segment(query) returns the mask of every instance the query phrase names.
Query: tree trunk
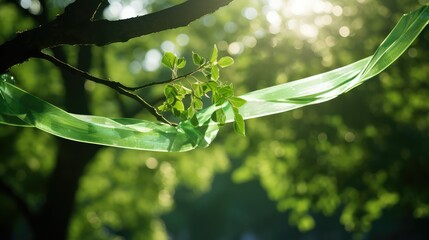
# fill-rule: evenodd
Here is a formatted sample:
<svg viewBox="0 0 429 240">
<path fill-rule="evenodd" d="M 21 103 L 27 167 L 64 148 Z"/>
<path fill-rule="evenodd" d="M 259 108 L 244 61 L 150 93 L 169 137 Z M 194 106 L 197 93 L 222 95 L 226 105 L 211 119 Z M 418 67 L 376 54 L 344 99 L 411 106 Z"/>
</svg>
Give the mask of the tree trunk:
<svg viewBox="0 0 429 240">
<path fill-rule="evenodd" d="M 57 163 L 53 171 L 49 181 L 45 204 L 39 216 L 39 221 L 35 224 L 34 240 L 58 239 L 56 240 L 66 239 L 69 225 L 74 209 L 76 193 L 78 189 L 80 179 L 88 162 L 93 158 L 99 147 L 83 143 L 75 142 L 63 139 L 59 139 L 59 146 L 57 159 Z"/>
<path fill-rule="evenodd" d="M 38 220 L 34 228 L 34 239 L 39 240 L 54 239 L 59 240 L 67 238 L 69 225 L 74 209 L 76 193 L 79 186 L 79 181 L 84 171 L 86 166 L 91 160 L 100 148 L 99 146 L 62 139 L 58 138 L 58 151 L 56 165 L 51 175 L 48 183 L 45 204 L 38 216 Z M 65 104 L 68 111 L 78 113 L 85 114 L 89 113 L 88 101 L 84 87 L 84 80 L 66 71 L 62 71 L 65 89 Z M 91 51 L 90 47 L 81 47 L 79 53 L 78 67 L 85 71 L 89 71 L 91 60 Z M 62 49 L 55 49 L 54 52 L 57 57 L 64 60 L 65 54 Z"/>
</svg>

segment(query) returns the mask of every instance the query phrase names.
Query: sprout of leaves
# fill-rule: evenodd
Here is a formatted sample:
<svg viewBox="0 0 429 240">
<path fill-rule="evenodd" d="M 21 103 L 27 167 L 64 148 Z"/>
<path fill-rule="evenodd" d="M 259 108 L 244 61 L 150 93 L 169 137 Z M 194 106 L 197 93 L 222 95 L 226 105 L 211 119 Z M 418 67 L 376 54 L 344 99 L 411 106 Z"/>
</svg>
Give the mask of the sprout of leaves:
<svg viewBox="0 0 429 240">
<path fill-rule="evenodd" d="M 162 59 L 162 64 L 172 71 L 172 78 L 169 83 L 164 88 L 165 101 L 157 108 L 161 111 L 165 112 L 169 111 L 175 116 L 185 121 L 189 119 L 194 126 L 198 125 L 198 121 L 195 114 L 204 107 L 204 98 L 210 99 L 212 104 L 216 106 L 220 106 L 226 104 L 230 105 L 234 114 L 234 130 L 240 134 L 245 135 L 245 123 L 243 118 L 238 109 L 247 102 L 243 99 L 239 98 L 234 95 L 233 84 L 228 84 L 220 80 L 220 69 L 231 66 L 235 61 L 229 56 L 222 57 L 218 60 L 218 50 L 215 44 L 211 56 L 208 60 L 197 53 L 192 52 L 192 61 L 197 68 L 190 73 L 180 76 L 178 74 L 178 70 L 186 67 L 186 61 L 183 57 L 179 58 L 171 52 L 165 52 Z M 211 118 L 221 126 L 225 125 L 226 119 L 224 108 L 221 107 L 212 114 Z"/>
</svg>

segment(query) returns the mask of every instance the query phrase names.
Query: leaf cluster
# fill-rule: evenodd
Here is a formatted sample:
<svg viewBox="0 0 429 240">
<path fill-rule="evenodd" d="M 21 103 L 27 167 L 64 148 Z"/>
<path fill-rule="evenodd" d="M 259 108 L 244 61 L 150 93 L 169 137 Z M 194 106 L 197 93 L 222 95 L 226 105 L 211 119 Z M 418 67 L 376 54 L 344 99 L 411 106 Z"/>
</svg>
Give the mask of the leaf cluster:
<svg viewBox="0 0 429 240">
<path fill-rule="evenodd" d="M 216 44 L 209 59 L 204 58 L 198 53 L 192 52 L 192 62 L 197 68 L 190 73 L 180 76 L 178 75 L 178 71 L 186 66 L 187 61 L 182 57 L 178 57 L 174 54 L 170 52 L 165 52 L 162 59 L 162 64 L 172 71 L 172 79 L 164 88 L 165 101 L 157 108 L 163 112 L 169 111 L 175 116 L 185 121 L 190 120 L 192 124 L 196 126 L 199 124 L 195 114 L 204 107 L 204 102 L 210 101 L 211 105 L 220 106 L 226 104 L 230 105 L 234 114 L 234 128 L 237 133 L 245 135 L 245 125 L 244 120 L 238 109 L 245 104 L 245 100 L 234 96 L 233 84 L 220 81 L 220 69 L 231 66 L 234 62 L 233 58 L 227 56 L 219 58 Z M 225 125 L 226 121 L 225 109 L 221 107 L 212 114 L 211 118 L 221 126 Z"/>
</svg>

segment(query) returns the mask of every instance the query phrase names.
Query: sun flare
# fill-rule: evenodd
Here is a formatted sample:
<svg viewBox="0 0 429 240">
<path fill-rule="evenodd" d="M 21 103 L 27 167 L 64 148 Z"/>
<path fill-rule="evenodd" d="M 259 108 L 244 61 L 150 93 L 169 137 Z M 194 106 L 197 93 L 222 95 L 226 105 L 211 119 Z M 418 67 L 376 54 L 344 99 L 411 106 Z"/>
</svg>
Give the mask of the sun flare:
<svg viewBox="0 0 429 240">
<path fill-rule="evenodd" d="M 303 16 L 312 14 L 318 10 L 318 6 L 322 4 L 324 2 L 320 0 L 290 0 L 286 3 L 285 7 L 285 11 L 288 12 L 288 11 L 294 15 Z"/>
<path fill-rule="evenodd" d="M 317 37 L 319 30 L 319 28 L 330 24 L 332 21 L 331 15 L 335 7 L 327 0 L 290 0 L 286 1 L 282 0 L 267 0 L 266 3 L 265 15 L 266 19 L 270 24 L 270 32 L 274 34 L 280 32 L 283 25 L 289 30 L 295 31 L 305 38 L 310 39 Z"/>
</svg>

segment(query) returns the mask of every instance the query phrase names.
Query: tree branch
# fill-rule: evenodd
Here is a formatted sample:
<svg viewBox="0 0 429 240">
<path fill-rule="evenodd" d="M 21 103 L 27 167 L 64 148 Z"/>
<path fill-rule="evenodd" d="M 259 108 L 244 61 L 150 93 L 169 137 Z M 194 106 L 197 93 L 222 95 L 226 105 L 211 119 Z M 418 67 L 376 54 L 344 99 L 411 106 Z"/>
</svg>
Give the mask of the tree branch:
<svg viewBox="0 0 429 240">
<path fill-rule="evenodd" d="M 37 28 L 17 34 L 15 38 L 0 45 L 0 73 L 6 71 L 11 67 L 25 61 L 39 52 L 43 49 L 50 48 L 60 45 L 93 45 L 101 46 L 117 42 L 125 42 L 133 38 L 165 30 L 186 26 L 191 22 L 228 4 L 234 0 L 189 0 L 185 2 L 166 9 L 139 17 L 115 21 L 101 20 L 90 21 L 100 4 L 100 0 L 78 0 L 66 8 L 65 12 L 54 20 Z M 85 6 L 83 13 L 79 13 L 78 6 Z"/>
<path fill-rule="evenodd" d="M 169 83 L 181 80 L 193 75 L 198 72 L 205 67 L 207 66 L 205 65 L 203 65 L 198 68 L 194 70 L 183 75 L 181 75 L 177 77 L 161 81 L 156 81 L 152 82 L 136 87 L 127 87 L 129 91 L 130 90 L 133 91 L 149 87 L 156 85 L 166 84 Z"/>
<path fill-rule="evenodd" d="M 115 21 L 102 20 L 94 21 L 84 27 L 79 29 L 79 35 L 75 41 L 67 44 L 94 44 L 98 46 L 101 46 L 117 42 L 125 42 L 133 38 L 146 35 L 153 33 L 175 28 L 186 26 L 193 21 L 205 15 L 213 12 L 221 7 L 227 5 L 234 0 L 188 0 L 188 1 L 160 11 L 142 16 L 133 18 Z"/>
<path fill-rule="evenodd" d="M 85 23 L 92 21 L 95 14 L 102 1 L 103 0 L 76 0 L 76 1 L 72 3 L 66 7 L 63 14 L 58 17 L 60 21 L 62 21 L 69 25 L 74 25 L 78 24 Z"/>
<path fill-rule="evenodd" d="M 52 63 L 58 67 L 64 69 L 68 70 L 68 71 L 80 76 L 81 77 L 88 80 L 104 85 L 116 90 L 118 88 L 122 88 L 126 90 L 134 90 L 134 88 L 130 87 L 128 87 L 120 83 L 121 82 L 112 81 L 105 79 L 99 78 L 81 70 L 65 62 L 64 62 L 53 56 L 46 54 L 40 52 L 33 57 L 35 57 L 46 60 Z"/>
<path fill-rule="evenodd" d="M 170 122 L 160 114 L 158 112 L 155 107 L 151 105 L 140 96 L 132 92 L 138 88 L 131 88 L 124 85 L 118 82 L 108 80 L 99 78 L 91 75 L 64 62 L 52 56 L 40 52 L 33 56 L 39 58 L 44 59 L 52 63 L 58 67 L 66 70 L 83 78 L 109 87 L 121 94 L 129 97 L 135 100 L 141 104 L 159 121 L 172 125 L 175 125 Z"/>
</svg>

